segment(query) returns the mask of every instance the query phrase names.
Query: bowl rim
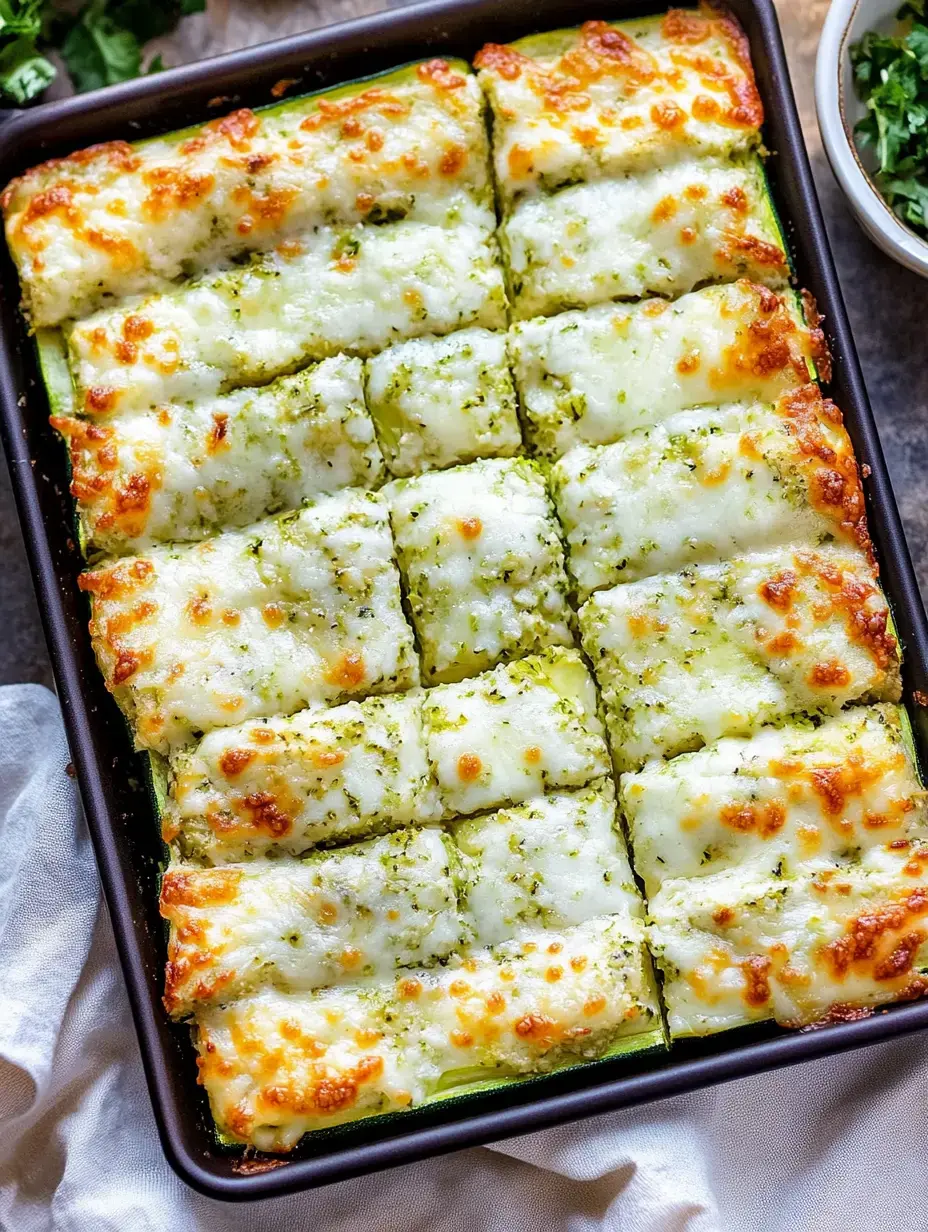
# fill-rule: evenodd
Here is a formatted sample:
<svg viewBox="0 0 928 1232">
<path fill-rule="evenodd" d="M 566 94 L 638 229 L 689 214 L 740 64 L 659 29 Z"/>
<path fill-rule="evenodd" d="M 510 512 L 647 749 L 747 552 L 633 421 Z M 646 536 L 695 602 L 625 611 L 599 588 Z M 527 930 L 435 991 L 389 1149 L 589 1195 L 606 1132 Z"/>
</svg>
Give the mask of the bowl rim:
<svg viewBox="0 0 928 1232">
<path fill-rule="evenodd" d="M 832 170 L 866 233 L 886 252 L 908 268 L 928 278 L 928 242 L 920 237 L 900 220 L 876 188 L 862 164 L 845 111 L 841 69 L 852 25 L 862 0 L 832 0 L 821 34 L 816 60 L 814 89 L 817 118 L 825 152 Z"/>
</svg>

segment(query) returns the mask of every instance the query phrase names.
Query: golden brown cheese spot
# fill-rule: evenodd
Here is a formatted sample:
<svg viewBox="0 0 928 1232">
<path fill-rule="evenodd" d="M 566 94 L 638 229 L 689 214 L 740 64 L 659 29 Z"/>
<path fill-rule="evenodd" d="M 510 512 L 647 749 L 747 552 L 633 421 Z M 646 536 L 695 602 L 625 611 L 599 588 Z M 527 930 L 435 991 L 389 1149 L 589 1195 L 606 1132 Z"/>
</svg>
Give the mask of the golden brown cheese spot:
<svg viewBox="0 0 928 1232">
<path fill-rule="evenodd" d="M 811 292 L 803 288 L 801 295 L 804 314 L 811 340 L 811 351 L 818 375 L 825 384 L 830 383 L 832 376 L 832 364 L 830 351 L 824 333 L 820 327 L 824 318 L 820 313 L 815 299 Z"/>
<path fill-rule="evenodd" d="M 719 812 L 719 818 L 723 825 L 742 833 L 755 833 L 762 838 L 770 838 L 782 828 L 786 820 L 786 810 L 780 801 L 773 800 L 761 805 L 748 804 L 723 806 Z"/>
<path fill-rule="evenodd" d="M 480 758 L 476 754 L 470 753 L 464 753 L 459 756 L 457 763 L 457 772 L 460 779 L 465 782 L 472 782 L 478 778 L 482 770 L 482 763 Z"/>
<path fill-rule="evenodd" d="M 712 915 L 713 922 L 720 927 L 725 927 L 731 923 L 735 917 L 735 911 L 726 905 L 715 910 Z"/>
<path fill-rule="evenodd" d="M 740 186 L 734 186 L 722 194 L 722 200 L 724 204 L 730 208 L 733 212 L 743 214 L 747 213 L 749 204 L 746 193 Z"/>
<path fill-rule="evenodd" d="M 186 614 L 191 623 L 201 627 L 209 623 L 213 615 L 213 608 L 207 594 L 202 594 L 192 597 L 185 606 Z"/>
<path fill-rule="evenodd" d="M 697 232 L 692 226 L 684 226 L 680 231 L 680 240 L 682 244 L 688 246 L 694 243 L 697 237 Z"/>
<path fill-rule="evenodd" d="M 854 966 L 865 973 L 868 968 L 875 979 L 884 981 L 898 978 L 910 971 L 916 953 L 927 937 L 920 929 L 904 932 L 916 918 L 928 913 L 928 888 L 919 887 L 904 895 L 900 901 L 873 908 L 847 921 L 843 935 L 824 945 L 820 951 L 835 978 L 842 979 Z"/>
<path fill-rule="evenodd" d="M 695 203 L 703 201 L 708 196 L 708 190 L 706 186 L 700 183 L 695 183 L 686 187 L 683 191 L 683 196 L 689 201 Z"/>
<path fill-rule="evenodd" d="M 774 656 L 791 656 L 802 644 L 793 632 L 787 630 L 779 633 L 768 639 L 765 644 L 769 653 Z"/>
<path fill-rule="evenodd" d="M 473 62 L 478 69 L 486 69 L 495 73 L 505 80 L 512 81 L 517 79 L 525 66 L 531 66 L 531 61 L 516 50 L 507 46 L 488 42 L 476 55 Z"/>
<path fill-rule="evenodd" d="M 487 1011 L 492 1015 L 496 1015 L 503 1012 L 506 1007 L 506 999 L 502 993 L 496 990 L 487 996 L 485 1003 Z"/>
<path fill-rule="evenodd" d="M 553 1019 L 547 1015 L 539 1013 L 530 1013 L 517 1020 L 513 1028 L 516 1035 L 522 1039 L 533 1044 L 541 1050 L 547 1050 L 560 1042 L 563 1037 L 563 1028 Z"/>
<path fill-rule="evenodd" d="M 148 189 L 143 205 L 143 212 L 150 221 L 160 222 L 177 212 L 191 209 L 209 196 L 216 182 L 211 174 L 196 174 L 177 167 L 163 166 L 152 168 L 143 173 L 142 179 Z"/>
<path fill-rule="evenodd" d="M 526 748 L 523 755 L 525 762 L 531 765 L 537 765 L 542 759 L 543 753 L 541 748 L 536 745 L 531 745 Z"/>
<path fill-rule="evenodd" d="M 457 144 L 452 144 L 446 148 L 440 160 L 439 167 L 441 174 L 447 177 L 452 177 L 460 173 L 467 161 L 467 151 L 465 147 Z"/>
<path fill-rule="evenodd" d="M 775 271 L 787 272 L 787 263 L 785 254 L 779 246 L 753 235 L 735 231 L 730 231 L 725 234 L 721 247 L 716 255 L 721 263 L 731 266 L 737 265 L 741 261 L 746 261 L 760 267 L 765 267 Z"/>
<path fill-rule="evenodd" d="M 449 1035 L 450 1042 L 456 1047 L 465 1047 L 470 1046 L 473 1042 L 473 1037 L 469 1032 L 459 1029 L 453 1029 Z"/>
<path fill-rule="evenodd" d="M 264 605 L 262 608 L 262 617 L 266 625 L 272 629 L 278 628 L 286 621 L 287 617 L 286 609 L 281 604 L 272 602 Z"/>
<path fill-rule="evenodd" d="M 798 578 L 795 572 L 791 570 L 783 570 L 766 581 L 760 586 L 758 592 L 766 604 L 778 612 L 785 613 L 791 610 L 798 586 Z"/>
<path fill-rule="evenodd" d="M 807 679 L 809 684 L 814 688 L 833 689 L 842 689 L 847 687 L 851 680 L 851 674 L 847 667 L 836 660 L 829 660 L 814 665 L 808 675 Z"/>
<path fill-rule="evenodd" d="M 421 81 L 432 85 L 442 90 L 457 90 L 466 85 L 466 78 L 452 69 L 445 59 L 437 58 L 421 64 L 417 66 L 417 75 Z"/>
<path fill-rule="evenodd" d="M 721 115 L 721 106 L 717 100 L 709 96 L 701 94 L 695 97 L 693 101 L 691 111 L 693 118 L 699 121 L 709 123 L 718 121 Z"/>
<path fill-rule="evenodd" d="M 274 794 L 265 790 L 247 795 L 241 802 L 247 811 L 251 828 L 268 833 L 272 838 L 279 838 L 288 833 L 293 823 L 291 818 L 280 806 Z"/>
<path fill-rule="evenodd" d="M 691 375 L 699 369 L 700 365 L 700 356 L 698 352 L 692 351 L 682 356 L 676 365 L 677 371 L 682 375 Z"/>
<path fill-rule="evenodd" d="M 218 868 L 214 869 L 201 869 L 194 872 L 168 868 L 163 877 L 160 897 L 161 914 L 167 918 L 171 916 L 170 908 L 179 907 L 197 908 L 218 906 L 231 903 L 237 896 L 242 874 L 241 869 Z"/>
<path fill-rule="evenodd" d="M 414 978 L 404 978 L 399 981 L 397 987 L 400 996 L 405 999 L 415 999 L 421 994 L 423 987 L 420 981 Z"/>
<path fill-rule="evenodd" d="M 576 955 L 570 959 L 570 965 L 572 970 L 578 973 L 582 972 L 588 964 L 588 959 L 583 955 Z"/>
<path fill-rule="evenodd" d="M 372 194 L 365 192 L 361 192 L 357 194 L 355 201 L 355 206 L 358 212 L 362 214 L 367 214 L 373 207 L 375 203 L 375 198 Z"/>
<path fill-rule="evenodd" d="M 402 116 L 408 113 L 410 107 L 396 96 L 375 86 L 355 96 L 336 100 L 320 99 L 317 110 L 302 121 L 300 127 L 305 131 L 314 131 L 330 124 L 338 125 L 339 129 L 348 117 L 365 112 L 376 112 L 383 116 L 394 117 Z"/>
<path fill-rule="evenodd" d="M 704 41 L 709 35 L 711 27 L 703 15 L 692 10 L 671 9 L 663 17 L 661 23 L 661 34 L 666 41 L 687 44 L 697 44 Z"/>
<path fill-rule="evenodd" d="M 563 968 L 558 965 L 552 965 L 547 968 L 545 972 L 545 978 L 547 982 L 552 983 L 558 982 L 561 978 L 563 974 Z"/>
<path fill-rule="evenodd" d="M 270 92 L 275 99 L 279 99 L 291 88 L 295 85 L 299 84 L 299 79 L 293 78 L 282 78 L 273 85 Z"/>
<path fill-rule="evenodd" d="M 338 908 L 333 902 L 325 901 L 320 904 L 317 913 L 317 918 L 320 923 L 327 926 L 333 925 L 338 918 Z"/>
<path fill-rule="evenodd" d="M 249 149 L 251 140 L 259 131 L 260 121 L 252 110 L 244 108 L 231 113 L 225 117 L 211 121 L 198 134 L 184 142 L 179 148 L 182 154 L 190 154 L 199 152 L 217 141 L 227 141 L 237 152 L 245 152 Z"/>
<path fill-rule="evenodd" d="M 143 665 L 145 659 L 150 660 L 150 655 L 143 655 L 138 652 L 123 648 L 119 648 L 117 652 L 112 674 L 112 680 L 115 685 L 123 684 L 133 676 Z"/>
<path fill-rule="evenodd" d="M 320 749 L 315 751 L 312 756 L 312 762 L 315 767 L 319 769 L 332 769 L 343 763 L 345 759 L 345 755 L 342 751 L 335 749 Z"/>
<path fill-rule="evenodd" d="M 78 584 L 81 589 L 101 598 L 116 599 L 125 597 L 140 586 L 149 582 L 154 574 L 154 567 L 151 562 L 142 558 L 136 558 L 82 574 L 78 579 Z"/>
<path fill-rule="evenodd" d="M 87 412 L 93 414 L 104 414 L 114 410 L 119 394 L 118 390 L 103 386 L 91 386 L 86 390 L 84 398 L 84 405 Z"/>
<path fill-rule="evenodd" d="M 583 1012 L 586 1017 L 593 1017 L 601 1013 L 605 1008 L 607 1003 L 605 997 L 601 995 L 595 995 L 587 1000 L 584 1004 L 583 1008 Z"/>
<path fill-rule="evenodd" d="M 464 980 L 453 980 L 448 989 L 449 994 L 452 998 L 459 999 L 468 996 L 471 990 L 469 985 Z"/>
<path fill-rule="evenodd" d="M 237 748 L 224 750 L 219 759 L 219 768 L 224 775 L 229 778 L 235 777 L 243 772 L 255 759 L 256 753 L 252 750 Z"/>
<path fill-rule="evenodd" d="M 342 653 L 333 665 L 328 670 L 325 678 L 328 683 L 346 689 L 359 687 L 366 679 L 366 670 L 363 656 L 359 651 L 350 650 Z"/>
<path fill-rule="evenodd" d="M 677 104 L 670 100 L 665 100 L 651 107 L 651 118 L 655 125 L 665 131 L 672 131 L 683 126 L 686 121 L 686 114 Z"/>
<path fill-rule="evenodd" d="M 745 987 L 742 994 L 744 1000 L 750 1006 L 758 1008 L 763 1006 L 769 1001 L 771 993 L 769 978 L 771 960 L 764 956 L 752 955 L 738 964 L 745 977 Z"/>
<path fill-rule="evenodd" d="M 678 201 L 672 196 L 668 195 L 661 199 L 652 212 L 652 221 L 658 224 L 669 220 L 674 217 L 678 210 L 679 206 Z"/>
<path fill-rule="evenodd" d="M 482 532 L 483 526 L 481 519 L 475 516 L 468 516 L 456 520 L 456 527 L 460 535 L 466 540 L 474 540 L 478 538 Z"/>
<path fill-rule="evenodd" d="M 731 464 L 729 460 L 724 460 L 716 467 L 704 472 L 700 475 L 700 482 L 705 486 L 717 486 L 725 482 L 731 470 Z"/>
<path fill-rule="evenodd" d="M 870 788 L 882 779 L 885 767 L 881 764 L 867 765 L 859 752 L 851 752 L 843 764 L 817 767 L 809 772 L 809 778 L 826 814 L 834 818 L 842 816 L 850 799 L 861 797 Z"/>
</svg>

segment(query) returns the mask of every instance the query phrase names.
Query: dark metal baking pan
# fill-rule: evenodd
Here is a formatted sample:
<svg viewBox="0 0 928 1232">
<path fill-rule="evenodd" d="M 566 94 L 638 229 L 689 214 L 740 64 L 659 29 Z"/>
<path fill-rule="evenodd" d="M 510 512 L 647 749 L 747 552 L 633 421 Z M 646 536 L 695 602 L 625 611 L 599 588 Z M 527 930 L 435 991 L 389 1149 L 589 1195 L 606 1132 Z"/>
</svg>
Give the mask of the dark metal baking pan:
<svg viewBox="0 0 928 1232">
<path fill-rule="evenodd" d="M 245 1199 L 277 1195 L 855 1047 L 928 1026 L 928 1002 L 890 1008 L 863 1020 L 797 1033 L 766 1026 L 677 1045 L 665 1057 L 607 1061 L 381 1121 L 367 1121 L 316 1135 L 278 1168 L 222 1150 L 215 1139 L 187 1028 L 171 1025 L 160 1004 L 165 940 L 157 904 L 157 881 L 162 849 L 137 757 L 95 664 L 76 580 L 81 564 L 73 534 L 63 449 L 47 422 L 48 409 L 29 338 L 17 310 L 18 281 L 5 248 L 0 291 L 0 424 L 68 734 L 133 1011 L 159 1132 L 168 1160 L 186 1182 L 215 1199 Z M 432 54 L 472 57 L 485 40 L 501 41 L 595 17 L 615 19 L 659 11 L 664 5 L 622 0 L 441 0 L 258 47 L 84 96 L 0 116 L 0 183 L 37 162 L 100 141 L 166 131 L 209 118 L 220 108 L 267 103 L 276 80 L 295 77 L 303 91 L 336 84 Z M 904 685 L 919 748 L 928 750 L 928 714 L 919 699 L 928 696 L 928 627 L 865 391 L 803 143 L 772 0 L 728 0 L 747 32 L 767 117 L 768 173 L 800 281 L 819 301 L 834 359 L 831 395 L 843 409 L 860 462 L 870 469 L 865 483 L 872 533 L 905 656 Z"/>
</svg>

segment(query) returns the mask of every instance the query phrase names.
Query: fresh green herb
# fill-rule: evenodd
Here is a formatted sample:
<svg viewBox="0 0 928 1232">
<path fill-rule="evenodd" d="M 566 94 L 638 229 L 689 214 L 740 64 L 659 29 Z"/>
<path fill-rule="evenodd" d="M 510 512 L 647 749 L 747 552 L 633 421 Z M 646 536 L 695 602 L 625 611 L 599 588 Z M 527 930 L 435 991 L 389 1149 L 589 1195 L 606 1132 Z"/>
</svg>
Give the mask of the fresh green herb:
<svg viewBox="0 0 928 1232">
<path fill-rule="evenodd" d="M 130 79 L 142 71 L 143 46 L 149 40 L 171 32 L 182 17 L 205 9 L 205 0 L 169 0 L 165 3 L 153 3 L 149 0 L 88 0 L 75 14 L 59 10 L 53 0 L 0 0 L 0 95 L 13 103 L 24 104 L 39 95 L 55 78 L 56 70 L 44 53 L 52 49 L 60 51 L 76 90 L 80 92 Z M 159 55 L 150 62 L 147 72 L 160 71 L 164 66 Z"/>
<path fill-rule="evenodd" d="M 862 147 L 874 149 L 878 167 L 873 180 L 887 202 L 903 222 L 919 233 L 928 236 L 928 25 L 925 20 L 926 0 L 908 0 L 897 16 L 909 26 L 906 32 L 891 37 L 871 31 L 849 49 L 859 97 L 867 104 L 868 114 L 854 129 Z"/>
</svg>

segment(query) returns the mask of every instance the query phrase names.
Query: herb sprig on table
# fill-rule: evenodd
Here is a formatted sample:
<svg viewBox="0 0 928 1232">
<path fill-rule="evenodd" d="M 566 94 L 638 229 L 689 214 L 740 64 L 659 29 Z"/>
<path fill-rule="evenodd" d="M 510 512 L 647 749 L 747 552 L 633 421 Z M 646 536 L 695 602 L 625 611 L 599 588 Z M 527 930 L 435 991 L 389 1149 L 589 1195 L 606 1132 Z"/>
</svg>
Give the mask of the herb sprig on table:
<svg viewBox="0 0 928 1232">
<path fill-rule="evenodd" d="M 206 0 L 87 0 L 76 12 L 62 9 L 51 0 L 0 0 L 0 95 L 5 103 L 25 104 L 42 92 L 56 76 L 56 69 L 45 53 L 51 50 L 59 51 L 74 85 L 79 92 L 129 79 L 142 72 L 142 49 L 146 41 L 172 31 L 182 16 L 204 10 Z M 145 71 L 155 71 L 162 67 L 159 59 L 150 63 Z"/>
<path fill-rule="evenodd" d="M 928 236 L 928 25 L 926 21 L 926 0 L 908 0 L 897 16 L 910 25 L 906 33 L 887 37 L 871 30 L 849 49 L 859 97 L 867 104 L 869 114 L 856 125 L 855 132 L 862 146 L 874 149 L 878 166 L 873 180 L 889 205 L 906 224 L 922 235 Z"/>
</svg>

